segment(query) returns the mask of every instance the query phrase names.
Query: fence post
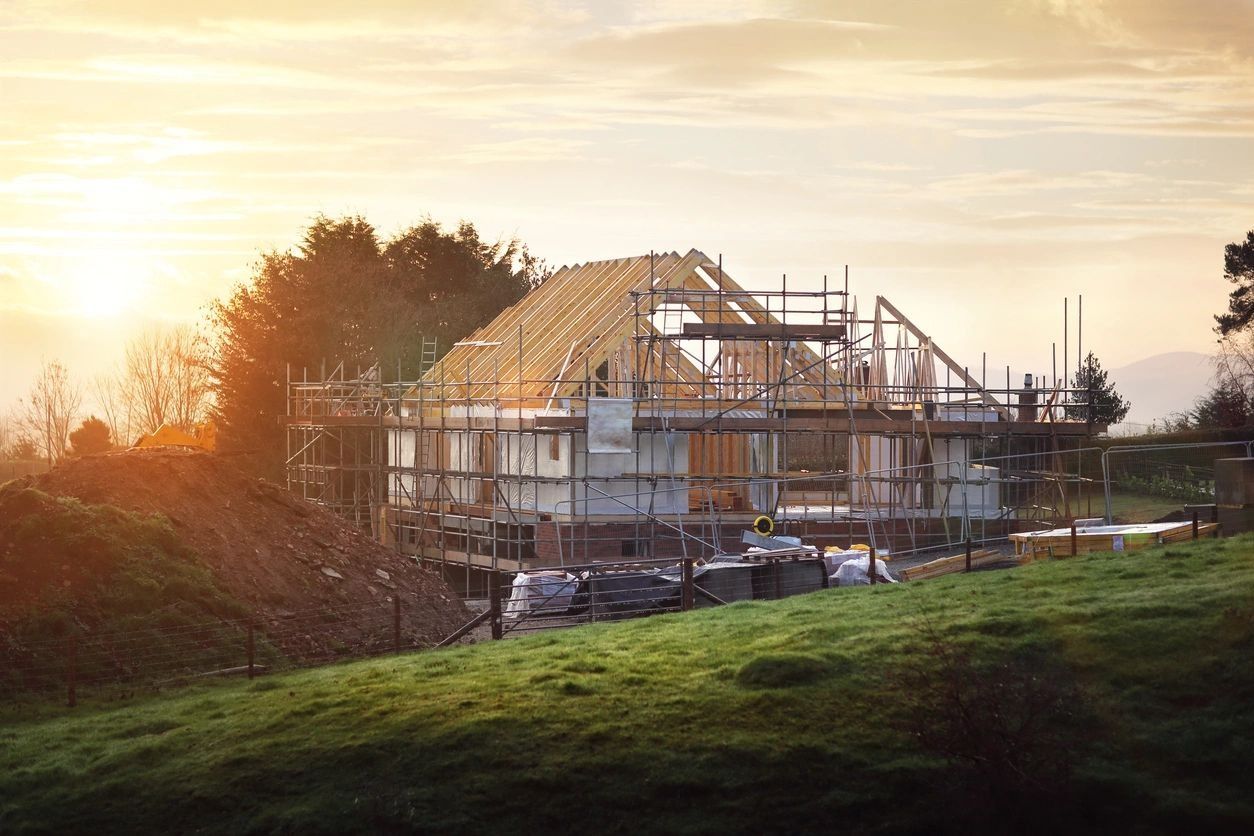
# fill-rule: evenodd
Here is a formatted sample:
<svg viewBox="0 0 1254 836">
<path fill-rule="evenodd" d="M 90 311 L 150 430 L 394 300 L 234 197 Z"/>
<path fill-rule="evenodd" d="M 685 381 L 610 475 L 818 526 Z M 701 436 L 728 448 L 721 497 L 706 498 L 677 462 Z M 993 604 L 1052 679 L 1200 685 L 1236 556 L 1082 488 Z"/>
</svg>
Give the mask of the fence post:
<svg viewBox="0 0 1254 836">
<path fill-rule="evenodd" d="M 774 586 L 774 598 L 777 600 L 782 598 L 782 581 L 780 567 L 780 562 L 778 558 L 772 558 L 772 570 Z"/>
<path fill-rule="evenodd" d="M 1077 533 L 1077 527 L 1074 521 L 1071 524 L 1070 531 L 1071 556 L 1077 556 L 1078 554 L 1077 546 L 1078 542 Z"/>
<path fill-rule="evenodd" d="M 877 581 L 876 578 L 876 550 L 874 546 L 871 546 L 869 550 L 868 576 L 870 585 L 875 585 Z"/>
<path fill-rule="evenodd" d="M 681 606 L 681 611 L 688 611 L 694 608 L 694 581 L 693 560 L 689 557 L 682 560 Z"/>
<path fill-rule="evenodd" d="M 489 605 L 491 629 L 491 635 L 494 640 L 501 639 L 503 634 L 501 600 L 501 579 L 499 570 L 491 570 L 489 574 Z"/>
<path fill-rule="evenodd" d="M 1192 539 L 1197 541 L 1199 534 L 1199 515 L 1198 511 L 1195 507 L 1192 512 Z"/>
<path fill-rule="evenodd" d="M 247 675 L 250 680 L 255 677 L 255 627 L 250 623 L 247 629 L 246 647 L 247 653 Z"/>
<path fill-rule="evenodd" d="M 401 649 L 401 604 L 399 594 L 393 594 L 393 638 L 394 652 L 399 653 Z"/>
<path fill-rule="evenodd" d="M 965 546 L 965 572 L 969 573 L 972 568 L 972 541 L 968 536 Z"/>
<path fill-rule="evenodd" d="M 72 627 L 68 638 L 67 657 L 67 706 L 71 708 L 76 707 L 77 703 L 77 634 Z"/>
</svg>

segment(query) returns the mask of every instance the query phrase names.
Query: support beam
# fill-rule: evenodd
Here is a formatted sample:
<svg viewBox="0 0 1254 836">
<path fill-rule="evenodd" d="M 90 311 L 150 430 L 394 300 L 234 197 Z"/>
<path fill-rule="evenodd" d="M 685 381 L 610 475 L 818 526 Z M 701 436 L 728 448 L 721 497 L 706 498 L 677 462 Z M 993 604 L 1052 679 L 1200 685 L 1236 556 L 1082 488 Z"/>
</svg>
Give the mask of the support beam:
<svg viewBox="0 0 1254 836">
<path fill-rule="evenodd" d="M 965 384 L 979 392 L 983 403 L 993 408 L 1007 421 L 1013 421 L 1010 410 L 990 394 L 968 374 L 966 369 L 956 362 L 898 309 L 882 296 L 876 296 L 877 307 L 882 307 L 889 311 L 904 327 L 922 343 L 929 344 L 934 355 L 949 367 Z"/>
</svg>

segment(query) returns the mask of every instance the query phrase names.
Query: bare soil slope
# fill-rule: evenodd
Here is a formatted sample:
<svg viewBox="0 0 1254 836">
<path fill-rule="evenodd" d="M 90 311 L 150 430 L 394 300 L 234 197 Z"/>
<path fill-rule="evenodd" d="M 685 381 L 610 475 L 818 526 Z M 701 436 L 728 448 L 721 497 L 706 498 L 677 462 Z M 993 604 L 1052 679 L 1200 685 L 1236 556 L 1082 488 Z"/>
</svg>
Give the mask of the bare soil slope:
<svg viewBox="0 0 1254 836">
<path fill-rule="evenodd" d="M 247 607 L 266 632 L 280 637 L 285 651 L 301 657 L 364 650 L 390 636 L 391 602 L 393 594 L 401 599 L 402 631 L 407 643 L 434 644 L 470 618 L 460 600 L 437 575 L 370 539 L 328 511 L 287 493 L 279 486 L 244 474 L 226 459 L 202 452 L 166 449 L 120 451 L 72 460 L 48 473 L 15 480 L 0 488 L 0 518 L 17 516 L 19 498 L 28 488 L 94 505 L 107 505 L 142 514 L 160 514 L 169 520 L 181 546 L 193 552 L 210 571 L 218 586 Z M 17 590 L 10 583 L 8 593 L 0 588 L 0 598 L 29 597 L 38 590 Z M 42 572 L 30 576 L 58 585 L 69 584 Z M 41 513 L 38 508 L 24 507 L 20 514 Z M 65 564 L 60 570 L 72 576 L 74 567 Z M 74 554 L 59 557 L 72 562 Z"/>
</svg>

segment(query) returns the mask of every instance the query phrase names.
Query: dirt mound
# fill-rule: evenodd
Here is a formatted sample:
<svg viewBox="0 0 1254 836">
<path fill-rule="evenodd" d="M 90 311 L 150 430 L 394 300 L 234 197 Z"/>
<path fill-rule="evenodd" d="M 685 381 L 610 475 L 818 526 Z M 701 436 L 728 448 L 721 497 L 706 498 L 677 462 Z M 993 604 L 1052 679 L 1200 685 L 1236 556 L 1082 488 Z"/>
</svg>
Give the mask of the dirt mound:
<svg viewBox="0 0 1254 836">
<path fill-rule="evenodd" d="M 437 575 L 370 539 L 325 509 L 295 497 L 277 485 L 247 476 L 224 458 L 201 452 L 148 448 L 74 459 L 48 473 L 12 481 L 0 489 L 0 510 L 7 525 L 64 527 L 66 510 L 42 503 L 30 488 L 58 497 L 71 497 L 91 505 L 106 505 L 141 514 L 160 514 L 168 520 L 179 543 L 209 570 L 217 587 L 245 605 L 264 631 L 274 636 L 285 652 L 306 657 L 366 649 L 391 635 L 393 595 L 400 599 L 403 638 L 408 643 L 431 644 L 448 635 L 470 617 L 458 598 Z M 9 589 L 10 603 L 17 590 Z"/>
</svg>

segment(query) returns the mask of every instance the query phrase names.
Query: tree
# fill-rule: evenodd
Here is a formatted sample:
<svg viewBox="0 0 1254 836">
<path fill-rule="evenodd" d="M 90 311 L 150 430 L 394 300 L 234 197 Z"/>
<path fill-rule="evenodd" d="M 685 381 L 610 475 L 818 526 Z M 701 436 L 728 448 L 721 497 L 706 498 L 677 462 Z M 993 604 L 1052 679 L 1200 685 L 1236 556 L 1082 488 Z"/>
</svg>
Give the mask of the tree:
<svg viewBox="0 0 1254 836">
<path fill-rule="evenodd" d="M 1120 423 L 1130 410 L 1131 404 L 1120 395 L 1108 379 L 1108 374 L 1093 353 L 1089 352 L 1072 382 L 1072 389 L 1083 390 L 1074 396 L 1080 403 L 1065 406 L 1065 413 L 1068 419 L 1089 421 L 1096 424 L 1114 425 Z"/>
<path fill-rule="evenodd" d="M 384 371 L 411 379 L 418 376 L 422 337 L 436 337 L 442 351 L 513 303 L 544 278 L 546 268 L 515 240 L 484 243 L 472 224 L 464 222 L 450 233 L 428 219 L 384 242 L 362 217 L 315 218 L 296 251 L 263 253 L 250 283 L 237 286 L 228 299 L 211 304 L 210 315 L 217 337 L 210 369 L 221 446 L 258 453 L 262 471 L 278 474 L 283 431 L 277 420 L 285 411 L 287 369 L 299 378 L 305 367 L 320 375 L 323 363 L 343 363 L 349 374 L 378 362 Z"/>
<path fill-rule="evenodd" d="M 39 451 L 34 440 L 26 435 L 19 435 L 16 441 L 12 442 L 8 450 L 8 459 L 15 461 L 32 461 L 36 459 Z"/>
<path fill-rule="evenodd" d="M 91 390 L 92 396 L 102 415 L 102 419 L 109 428 L 111 437 L 116 444 L 131 444 L 140 433 L 136 430 L 135 413 L 128 392 L 125 375 L 120 372 L 97 375 L 93 380 Z"/>
<path fill-rule="evenodd" d="M 1222 337 L 1226 337 L 1247 327 L 1254 317 L 1254 230 L 1247 232 L 1246 241 L 1230 243 L 1225 248 L 1224 277 L 1238 286 L 1229 295 L 1228 312 L 1215 317 L 1217 323 L 1216 330 Z"/>
<path fill-rule="evenodd" d="M 398 235 L 384 246 L 383 254 L 388 271 L 398 293 L 407 301 L 412 324 L 386 333 L 383 348 L 386 354 L 401 354 L 402 364 L 416 369 L 418 346 L 413 338 L 417 335 L 437 338 L 445 348 L 491 320 L 502 310 L 517 301 L 545 277 L 544 266 L 515 240 L 490 244 L 483 242 L 473 224 L 462 222 L 453 234 L 445 233 L 437 223 L 428 219 Z"/>
<path fill-rule="evenodd" d="M 92 415 L 83 421 L 79 428 L 70 433 L 69 437 L 72 453 L 79 456 L 105 452 L 113 448 L 109 428 L 104 421 Z"/>
<path fill-rule="evenodd" d="M 71 427 L 82 402 L 82 389 L 73 381 L 64 366 L 56 361 L 43 363 L 26 399 L 19 404 L 21 426 L 32 438 L 49 464 L 55 464 L 65 455 Z"/>
<path fill-rule="evenodd" d="M 1197 401 L 1191 414 L 1193 426 L 1202 429 L 1226 429 L 1246 427 L 1254 417 L 1254 413 L 1249 396 L 1239 387 L 1228 382 L 1221 382 L 1208 393 Z"/>
<path fill-rule="evenodd" d="M 148 330 L 126 343 L 122 365 L 112 373 L 98 376 L 93 380 L 92 393 L 114 440 L 120 443 L 130 443 L 141 433 L 153 431 L 165 423 L 188 432 L 208 415 L 210 395 L 207 342 L 188 325 Z"/>
<path fill-rule="evenodd" d="M 151 432 L 163 424 L 168 424 L 189 432 L 193 425 L 204 418 L 208 405 L 209 380 L 203 343 L 189 326 L 180 326 L 163 330 L 150 330 L 129 341 L 124 354 L 123 396 L 140 432 Z"/>
<path fill-rule="evenodd" d="M 8 457 L 11 446 L 16 442 L 16 431 L 9 415 L 5 414 L 0 414 L 0 459 Z"/>
</svg>

